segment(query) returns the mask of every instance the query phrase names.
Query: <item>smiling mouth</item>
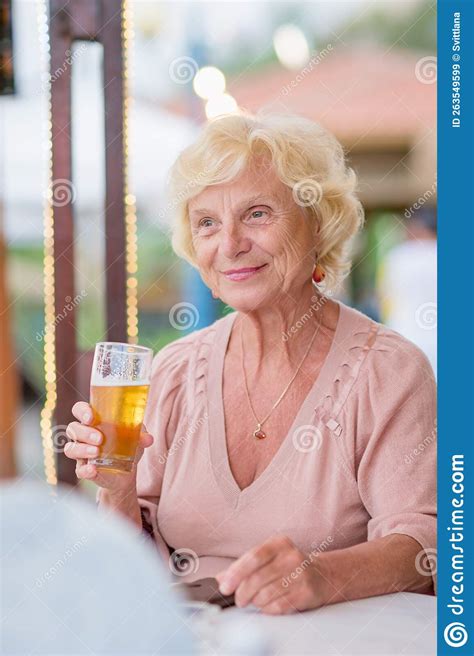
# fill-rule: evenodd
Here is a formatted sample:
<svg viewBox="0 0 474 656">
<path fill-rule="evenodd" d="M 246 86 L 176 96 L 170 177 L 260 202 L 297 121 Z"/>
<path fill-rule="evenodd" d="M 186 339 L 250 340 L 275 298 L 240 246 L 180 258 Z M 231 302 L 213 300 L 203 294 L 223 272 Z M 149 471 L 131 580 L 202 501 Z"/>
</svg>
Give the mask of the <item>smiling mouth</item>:
<svg viewBox="0 0 474 656">
<path fill-rule="evenodd" d="M 230 270 L 226 272 L 223 272 L 227 279 L 236 281 L 248 279 L 257 273 L 267 265 L 265 264 L 258 267 L 250 267 L 234 270 Z"/>
</svg>

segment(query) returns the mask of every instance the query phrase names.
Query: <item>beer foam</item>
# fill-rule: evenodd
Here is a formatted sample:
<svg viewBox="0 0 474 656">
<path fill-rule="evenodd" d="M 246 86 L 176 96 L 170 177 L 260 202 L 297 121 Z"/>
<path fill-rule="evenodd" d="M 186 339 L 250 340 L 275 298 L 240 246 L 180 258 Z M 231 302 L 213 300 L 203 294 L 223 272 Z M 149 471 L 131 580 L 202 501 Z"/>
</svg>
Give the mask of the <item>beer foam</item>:
<svg viewBox="0 0 474 656">
<path fill-rule="evenodd" d="M 95 387 L 124 387 L 145 386 L 149 386 L 150 381 L 145 379 L 139 380 L 129 381 L 125 381 L 121 378 L 115 378 L 110 376 L 105 379 L 101 377 L 97 374 L 93 374 L 91 378 L 91 385 Z"/>
</svg>

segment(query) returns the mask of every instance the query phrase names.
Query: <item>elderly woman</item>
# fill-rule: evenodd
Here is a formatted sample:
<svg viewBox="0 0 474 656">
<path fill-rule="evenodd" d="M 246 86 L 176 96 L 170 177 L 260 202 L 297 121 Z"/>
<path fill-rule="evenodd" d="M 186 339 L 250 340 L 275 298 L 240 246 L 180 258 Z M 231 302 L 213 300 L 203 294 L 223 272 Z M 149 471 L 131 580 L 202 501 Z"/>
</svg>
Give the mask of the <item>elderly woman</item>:
<svg viewBox="0 0 474 656">
<path fill-rule="evenodd" d="M 237 606 L 252 604 L 269 614 L 286 613 L 399 590 L 432 592 L 435 572 L 433 557 L 436 541 L 435 472 L 435 383 L 427 358 L 411 342 L 330 296 L 349 269 L 348 244 L 362 224 L 363 212 L 355 194 L 355 175 L 346 165 L 341 145 L 320 126 L 304 118 L 237 114 L 207 123 L 196 142 L 183 151 L 172 168 L 170 182 L 174 209 L 178 209 L 173 234 L 173 250 L 197 268 L 213 295 L 235 310 L 213 324 L 168 344 L 155 356 L 144 432 L 133 473 L 120 475 L 98 471 L 85 459 L 95 455 L 102 436 L 92 425 L 90 407 L 80 401 L 74 407 L 66 455 L 77 460 L 77 476 L 97 483 L 99 507 L 128 516 L 140 531 L 147 525 L 160 552 L 179 573 L 191 580 L 216 574 L 223 594 L 235 592 Z"/>
</svg>

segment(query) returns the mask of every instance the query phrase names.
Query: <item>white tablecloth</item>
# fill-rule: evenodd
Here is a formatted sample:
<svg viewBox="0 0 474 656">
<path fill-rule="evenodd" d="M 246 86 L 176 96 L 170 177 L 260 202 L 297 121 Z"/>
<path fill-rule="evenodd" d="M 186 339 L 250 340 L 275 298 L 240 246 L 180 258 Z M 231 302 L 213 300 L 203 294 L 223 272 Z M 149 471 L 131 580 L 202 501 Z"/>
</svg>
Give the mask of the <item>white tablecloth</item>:
<svg viewBox="0 0 474 656">
<path fill-rule="evenodd" d="M 334 655 L 395 656 L 436 655 L 436 597 L 411 593 L 398 593 L 378 597 L 337 604 L 313 611 L 284 616 L 265 616 L 253 608 L 242 609 L 232 608 L 221 610 L 215 607 L 192 616 L 191 623 L 201 638 L 201 654 L 217 654 L 229 656 L 233 654 L 295 656 L 302 654 L 322 656 Z"/>
</svg>

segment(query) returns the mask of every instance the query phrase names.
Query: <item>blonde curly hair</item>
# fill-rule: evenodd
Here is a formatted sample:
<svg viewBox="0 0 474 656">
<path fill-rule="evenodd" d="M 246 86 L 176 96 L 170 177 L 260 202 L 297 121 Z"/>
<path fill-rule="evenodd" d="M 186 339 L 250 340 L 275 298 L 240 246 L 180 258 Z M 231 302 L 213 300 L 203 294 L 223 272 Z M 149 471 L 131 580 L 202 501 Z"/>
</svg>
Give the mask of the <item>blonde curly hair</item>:
<svg viewBox="0 0 474 656">
<path fill-rule="evenodd" d="M 203 128 L 195 142 L 182 151 L 171 168 L 168 181 L 171 198 L 170 205 L 174 211 L 172 226 L 172 247 L 176 254 L 195 266 L 195 255 L 188 211 L 188 201 L 207 187 L 232 181 L 246 168 L 253 159 L 263 155 L 269 157 L 279 179 L 292 190 L 293 198 L 315 221 L 315 244 L 318 263 L 325 272 L 324 286 L 326 290 L 335 288 L 350 271 L 349 242 L 363 224 L 364 216 L 363 208 L 355 193 L 357 179 L 354 171 L 346 165 L 343 148 L 336 138 L 319 124 L 299 116 L 240 112 L 210 121 Z"/>
</svg>

